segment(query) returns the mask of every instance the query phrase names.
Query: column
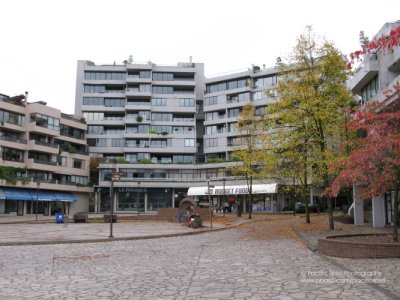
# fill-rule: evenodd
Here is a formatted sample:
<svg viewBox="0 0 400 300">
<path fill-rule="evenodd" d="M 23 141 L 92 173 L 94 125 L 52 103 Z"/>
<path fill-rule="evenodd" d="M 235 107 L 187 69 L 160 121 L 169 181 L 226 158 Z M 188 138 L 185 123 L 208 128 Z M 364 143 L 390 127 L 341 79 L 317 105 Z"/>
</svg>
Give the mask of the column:
<svg viewBox="0 0 400 300">
<path fill-rule="evenodd" d="M 379 228 L 383 228 L 385 225 L 385 213 L 384 198 L 381 194 L 381 196 L 376 196 L 372 198 L 372 207 L 373 223 L 373 227 Z"/>
<path fill-rule="evenodd" d="M 147 192 L 148 191 L 144 192 L 144 213 L 147 213 L 147 207 L 148 197 Z"/>
<path fill-rule="evenodd" d="M 175 208 L 175 188 L 172 188 L 172 201 L 171 199 L 172 203 L 171 207 L 174 208 Z"/>
<path fill-rule="evenodd" d="M 353 204 L 354 216 L 354 225 L 363 225 L 364 223 L 364 203 L 360 198 L 360 193 L 361 195 L 360 188 L 360 187 L 353 185 L 353 196 L 354 200 Z"/>
</svg>

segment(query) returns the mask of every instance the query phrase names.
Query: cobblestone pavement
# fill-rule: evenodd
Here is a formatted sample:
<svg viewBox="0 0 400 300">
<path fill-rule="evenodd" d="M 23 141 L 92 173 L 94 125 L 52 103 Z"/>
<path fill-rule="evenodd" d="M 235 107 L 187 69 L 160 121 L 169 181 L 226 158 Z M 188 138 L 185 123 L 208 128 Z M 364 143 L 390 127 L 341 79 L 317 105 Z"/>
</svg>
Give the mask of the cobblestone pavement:
<svg viewBox="0 0 400 300">
<path fill-rule="evenodd" d="M 108 239 L 110 235 L 110 223 L 75 223 L 57 224 L 53 223 L 39 224 L 1 224 L 0 227 L 1 234 L 0 245 L 16 243 L 22 241 L 26 243 L 35 242 L 68 241 L 74 241 Z M 194 230 L 182 224 L 170 222 L 160 222 L 139 221 L 127 223 L 117 223 L 113 224 L 113 235 L 115 239 L 122 238 L 176 234 L 192 233 Z M 218 225 L 214 225 L 216 228 Z"/>
<path fill-rule="evenodd" d="M 299 241 L 285 237 L 271 240 L 265 239 L 248 238 L 248 232 L 254 229 L 250 226 L 222 231 L 204 233 L 200 235 L 101 243 L 16 246 L 0 246 L 0 299 L 283 299 L 390 299 L 390 295 L 384 293 L 349 273 L 344 273 L 343 269 L 310 251 Z M 392 280 L 399 277 L 398 260 L 390 263 L 398 264 L 393 275 L 393 269 L 381 269 L 382 274 L 366 274 L 366 279 L 384 279 L 388 287 L 399 283 Z M 357 270 L 365 271 L 370 261 L 361 260 L 353 267 Z M 268 223 L 255 222 L 253 226 L 264 226 L 268 231 Z"/>
</svg>

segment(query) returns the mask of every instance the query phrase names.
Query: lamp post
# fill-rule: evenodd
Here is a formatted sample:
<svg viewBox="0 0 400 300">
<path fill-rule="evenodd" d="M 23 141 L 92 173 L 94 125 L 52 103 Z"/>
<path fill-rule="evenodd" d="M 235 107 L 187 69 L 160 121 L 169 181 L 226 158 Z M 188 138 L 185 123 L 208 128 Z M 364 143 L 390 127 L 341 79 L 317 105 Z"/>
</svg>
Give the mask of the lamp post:
<svg viewBox="0 0 400 300">
<path fill-rule="evenodd" d="M 136 199 L 137 207 L 137 215 L 139 216 L 140 214 L 139 210 L 140 200 L 139 202 L 140 190 L 141 183 L 139 180 L 137 183 L 137 195 Z"/>
<path fill-rule="evenodd" d="M 222 207 L 223 211 L 223 215 L 225 218 L 225 209 L 226 199 L 225 186 L 226 182 L 226 178 L 224 176 L 223 181 L 223 203 Z"/>
<path fill-rule="evenodd" d="M 211 188 L 215 187 L 212 185 L 210 185 L 210 180 L 207 180 L 208 194 L 209 205 L 210 221 L 210 227 L 213 228 L 212 219 L 213 213 L 211 203 L 211 198 L 210 193 L 211 195 L 210 188 Z"/>
<path fill-rule="evenodd" d="M 36 197 L 37 195 L 36 200 L 36 222 L 38 219 L 38 209 L 39 195 L 39 191 L 40 183 L 39 178 L 36 178 L 37 182 L 36 182 L 37 184 L 36 195 L 37 193 Z"/>
</svg>

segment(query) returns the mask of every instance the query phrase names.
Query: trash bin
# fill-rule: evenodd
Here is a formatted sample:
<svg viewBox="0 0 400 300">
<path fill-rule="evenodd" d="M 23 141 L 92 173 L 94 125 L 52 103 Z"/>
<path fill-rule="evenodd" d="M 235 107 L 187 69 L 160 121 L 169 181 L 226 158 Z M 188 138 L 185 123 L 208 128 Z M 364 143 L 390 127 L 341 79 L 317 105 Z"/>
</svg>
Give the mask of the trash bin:
<svg viewBox="0 0 400 300">
<path fill-rule="evenodd" d="M 55 215 L 55 219 L 56 223 L 61 224 L 59 223 L 64 223 L 64 214 L 62 213 L 56 213 Z"/>
<path fill-rule="evenodd" d="M 238 209 L 237 212 L 237 217 L 241 217 L 241 215 L 242 211 Z"/>
</svg>

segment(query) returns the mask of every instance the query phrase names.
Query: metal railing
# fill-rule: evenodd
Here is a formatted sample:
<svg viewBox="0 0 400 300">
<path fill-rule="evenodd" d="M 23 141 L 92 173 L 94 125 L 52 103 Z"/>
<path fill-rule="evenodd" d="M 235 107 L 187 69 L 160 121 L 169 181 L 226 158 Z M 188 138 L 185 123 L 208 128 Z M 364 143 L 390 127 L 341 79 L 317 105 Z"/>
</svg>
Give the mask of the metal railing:
<svg viewBox="0 0 400 300">
<path fill-rule="evenodd" d="M 47 142 L 36 140 L 34 140 L 35 144 L 39 145 L 44 146 L 55 148 L 58 148 L 58 144 L 55 144 Z"/>
<path fill-rule="evenodd" d="M 45 160 L 35 159 L 34 157 L 34 163 L 43 164 L 49 165 L 56 166 L 59 164 L 56 162 Z"/>
<path fill-rule="evenodd" d="M 17 143 L 26 144 L 27 144 L 27 141 L 22 139 L 18 139 L 6 136 L 0 136 L 0 140 L 8 141 Z"/>
</svg>

